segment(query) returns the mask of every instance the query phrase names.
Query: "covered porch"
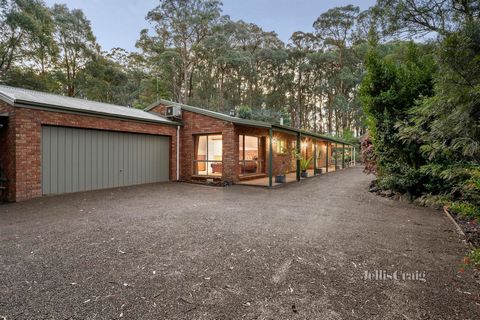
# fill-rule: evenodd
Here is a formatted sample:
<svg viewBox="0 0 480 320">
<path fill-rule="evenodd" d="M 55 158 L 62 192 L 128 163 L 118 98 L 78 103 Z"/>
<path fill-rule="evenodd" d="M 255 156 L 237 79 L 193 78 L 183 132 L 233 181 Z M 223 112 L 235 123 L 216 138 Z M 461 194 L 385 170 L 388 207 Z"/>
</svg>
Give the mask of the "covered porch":
<svg viewBox="0 0 480 320">
<path fill-rule="evenodd" d="M 265 171 L 260 175 L 244 176 L 239 179 L 235 184 L 268 187 L 277 187 L 286 183 L 295 182 L 343 169 L 353 164 L 351 157 L 354 152 L 354 147 L 320 135 L 283 126 L 273 124 L 265 138 Z"/>
<path fill-rule="evenodd" d="M 237 184 L 241 185 L 254 186 L 265 187 L 269 187 L 269 178 L 266 174 L 265 176 L 257 178 L 246 180 L 239 181 Z M 281 183 L 275 182 L 274 178 L 272 182 L 272 187 L 277 187 L 283 185 L 287 183 L 296 182 L 298 182 L 296 172 L 290 172 L 285 175 L 286 177 L 286 181 L 285 183 Z M 308 171 L 307 169 L 308 174 L 308 178 L 314 177 L 314 171 L 313 169 L 309 169 Z M 300 179 L 304 179 L 306 178 L 302 178 Z"/>
</svg>

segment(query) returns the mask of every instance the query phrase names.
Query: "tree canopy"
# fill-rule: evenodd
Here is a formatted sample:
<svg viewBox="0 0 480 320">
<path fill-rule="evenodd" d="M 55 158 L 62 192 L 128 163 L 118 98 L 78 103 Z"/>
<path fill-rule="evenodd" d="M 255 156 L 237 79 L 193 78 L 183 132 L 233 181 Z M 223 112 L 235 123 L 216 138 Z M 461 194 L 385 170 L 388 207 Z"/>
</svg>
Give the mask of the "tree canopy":
<svg viewBox="0 0 480 320">
<path fill-rule="evenodd" d="M 480 220 L 480 32 L 480 8 L 477 1 L 395 1 L 386 17 L 396 31 L 404 31 L 421 36 L 427 33 L 437 33 L 435 40 L 414 43 L 388 42 L 380 44 L 375 41 L 371 41 L 366 61 L 367 72 L 360 89 L 361 97 L 367 117 L 367 123 L 371 136 L 364 142 L 364 152 L 368 158 L 368 169 L 378 174 L 378 187 L 408 194 L 426 203 L 449 206 L 453 212 L 464 218 Z"/>
<path fill-rule="evenodd" d="M 372 15 L 352 5 L 329 9 L 312 22 L 313 32 L 295 31 L 287 43 L 282 42 L 275 32 L 264 30 L 256 24 L 245 21 L 235 21 L 222 13 L 222 3 L 218 0 L 159 0 L 158 5 L 146 13 L 146 20 L 152 25 L 150 29 L 140 30 L 136 46 L 138 51 L 128 52 L 118 47 L 105 53 L 97 42 L 89 20 L 80 9 L 72 9 L 60 3 L 48 8 L 42 0 L 0 0 L 0 24 L 4 31 L 0 36 L 0 81 L 7 84 L 142 108 L 160 98 L 191 104 L 222 112 L 252 110 L 248 114 L 253 118 L 276 122 L 283 118 L 285 122 L 296 127 L 340 136 L 345 132 L 353 132 L 358 136 L 365 132 L 363 113 L 358 96 L 358 88 L 363 77 L 367 35 Z"/>
</svg>

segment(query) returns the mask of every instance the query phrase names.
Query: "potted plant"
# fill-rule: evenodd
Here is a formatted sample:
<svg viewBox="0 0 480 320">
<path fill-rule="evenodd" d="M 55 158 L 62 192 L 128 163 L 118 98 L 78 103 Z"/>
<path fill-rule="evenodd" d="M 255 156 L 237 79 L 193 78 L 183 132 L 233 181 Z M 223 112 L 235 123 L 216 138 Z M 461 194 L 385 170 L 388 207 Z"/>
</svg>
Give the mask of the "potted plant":
<svg viewBox="0 0 480 320">
<path fill-rule="evenodd" d="M 315 168 L 314 176 L 315 175 L 322 175 L 323 173 L 323 169 L 321 168 Z M 317 152 L 317 159 L 322 159 L 322 155 L 323 153 L 322 149 L 319 149 Z"/>
<path fill-rule="evenodd" d="M 313 158 L 313 157 L 308 158 L 301 156 L 300 161 L 301 176 L 302 178 L 306 178 L 308 177 L 308 173 L 307 171 Z"/>
<path fill-rule="evenodd" d="M 346 155 L 345 158 L 345 166 L 346 168 L 350 167 L 351 160 L 351 156 L 350 155 Z"/>
<path fill-rule="evenodd" d="M 285 159 L 282 159 L 282 161 L 280 169 L 280 173 L 275 176 L 275 183 L 286 183 L 286 165 L 287 163 Z"/>
<path fill-rule="evenodd" d="M 286 175 L 289 171 L 288 169 L 290 165 L 292 153 L 291 149 L 287 147 L 283 147 L 285 148 L 282 148 L 281 153 L 279 154 L 282 158 L 281 166 L 280 167 L 279 172 L 275 177 L 275 183 L 286 183 Z"/>
</svg>

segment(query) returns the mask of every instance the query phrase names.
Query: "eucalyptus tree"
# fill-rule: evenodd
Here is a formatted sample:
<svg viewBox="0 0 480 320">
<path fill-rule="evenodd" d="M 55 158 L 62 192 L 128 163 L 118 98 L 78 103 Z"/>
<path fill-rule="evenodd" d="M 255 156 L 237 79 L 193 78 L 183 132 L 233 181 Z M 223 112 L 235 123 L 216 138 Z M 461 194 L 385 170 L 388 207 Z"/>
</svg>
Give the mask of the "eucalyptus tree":
<svg viewBox="0 0 480 320">
<path fill-rule="evenodd" d="M 308 120 L 309 110 L 312 106 L 311 102 L 313 85 L 312 84 L 313 77 L 312 66 L 309 62 L 308 58 L 308 54 L 315 51 L 316 43 L 316 39 L 313 34 L 298 31 L 292 34 L 288 48 L 289 55 L 287 64 L 292 82 L 289 92 L 290 100 L 289 107 L 291 122 L 295 127 L 309 127 Z"/>
<path fill-rule="evenodd" d="M 288 56 L 288 49 L 282 46 L 274 47 L 263 48 L 257 55 L 257 59 L 261 61 L 261 68 L 259 71 L 259 76 L 261 80 L 261 87 L 263 91 L 262 99 L 256 105 L 260 104 L 263 109 L 267 107 L 276 114 L 282 114 L 287 111 L 287 97 L 286 93 L 291 85 L 286 71 L 287 67 L 286 67 Z M 279 121 L 279 115 L 271 119 L 273 121 Z"/>
<path fill-rule="evenodd" d="M 227 19 L 225 22 L 216 26 L 213 30 L 212 34 L 203 41 L 198 51 L 200 58 L 199 67 L 197 77 L 198 81 L 195 93 L 195 99 L 208 104 L 208 102 L 218 110 L 225 111 L 229 107 L 242 104 L 244 101 L 242 85 L 245 81 L 249 72 L 251 61 L 250 55 L 239 47 L 235 38 L 240 26 L 235 22 Z"/>
<path fill-rule="evenodd" d="M 100 54 L 100 48 L 98 44 L 91 28 L 90 22 L 85 16 L 82 10 L 76 9 L 71 10 L 65 5 L 55 4 L 52 10 L 56 28 L 56 40 L 60 49 L 60 60 L 58 66 L 64 77 L 63 83 L 65 88 L 65 93 L 69 96 L 74 96 L 78 93 L 76 89 L 78 72 L 83 68 L 91 61 L 93 56 Z"/>
<path fill-rule="evenodd" d="M 318 37 L 323 40 L 324 44 L 329 47 L 335 47 L 339 52 L 339 68 L 341 69 L 344 64 L 345 51 L 350 43 L 351 44 L 353 37 L 353 33 L 355 24 L 360 11 L 359 7 L 349 5 L 342 7 L 336 7 L 329 10 L 319 16 L 313 25 L 314 28 Z"/>
<path fill-rule="evenodd" d="M 221 12 L 221 2 L 218 0 L 161 0 L 159 5 L 147 13 L 147 20 L 153 24 L 155 32 L 155 36 L 151 40 L 158 42 L 167 49 L 172 49 L 175 53 L 168 54 L 165 58 L 169 61 L 171 65 L 179 64 L 177 79 L 180 84 L 180 88 L 174 88 L 173 99 L 185 103 L 187 103 L 192 94 L 193 79 L 194 73 L 198 63 L 198 57 L 196 51 L 197 46 L 212 32 L 212 28 L 221 21 L 222 17 Z M 148 37 L 145 31 L 143 31 L 145 37 Z"/>
<path fill-rule="evenodd" d="M 121 65 L 104 55 L 95 55 L 92 59 L 88 61 L 84 67 L 78 73 L 76 81 L 76 88 L 81 95 L 97 101 L 122 105 L 129 105 L 131 102 L 131 98 L 129 93 L 128 78 L 127 74 Z"/>
<path fill-rule="evenodd" d="M 352 5 L 341 7 L 336 7 L 331 9 L 320 15 L 313 25 L 315 29 L 315 33 L 322 43 L 325 53 L 329 59 L 330 64 L 328 65 L 326 78 L 321 87 L 325 90 L 326 96 L 327 131 L 331 134 L 334 132 L 338 134 L 347 129 L 351 129 L 351 114 L 355 114 L 354 110 L 359 108 L 355 98 L 361 76 L 357 69 L 359 61 L 355 55 L 355 50 L 353 50 L 353 46 L 363 34 L 358 22 L 365 18 L 366 14 L 360 14 L 360 9 Z"/>
<path fill-rule="evenodd" d="M 42 72 L 45 73 L 48 60 L 55 54 L 55 46 L 53 40 L 53 24 L 50 12 L 42 0 L 0 0 L 0 41 L 0 80 L 4 79 L 9 70 L 17 63 L 21 63 L 27 61 L 38 63 Z"/>
<path fill-rule="evenodd" d="M 480 0 L 378 0 L 376 9 L 380 11 L 384 21 L 387 33 L 399 35 L 410 36 L 423 37 L 435 34 L 439 35 L 443 37 L 457 30 L 467 21 L 471 21 L 480 18 Z"/>
<path fill-rule="evenodd" d="M 279 58 L 281 59 L 284 46 L 275 33 L 262 30 L 259 26 L 241 21 L 232 21 L 226 18 L 223 23 L 215 26 L 210 36 L 206 37 L 198 47 L 197 51 L 199 60 L 197 71 L 194 75 L 192 101 L 202 104 L 209 104 L 218 110 L 224 111 L 228 109 L 242 105 L 249 105 L 255 111 L 264 107 L 265 97 L 272 90 L 271 68 L 274 63 L 278 71 Z"/>
</svg>

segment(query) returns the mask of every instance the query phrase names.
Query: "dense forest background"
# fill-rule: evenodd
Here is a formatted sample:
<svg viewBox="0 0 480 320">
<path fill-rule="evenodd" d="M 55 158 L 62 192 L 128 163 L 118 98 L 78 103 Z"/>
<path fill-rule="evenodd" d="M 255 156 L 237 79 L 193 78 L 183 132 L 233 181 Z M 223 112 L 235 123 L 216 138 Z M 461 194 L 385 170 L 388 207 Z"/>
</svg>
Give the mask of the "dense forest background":
<svg viewBox="0 0 480 320">
<path fill-rule="evenodd" d="M 365 115 L 368 133 L 362 141 L 362 150 L 367 172 L 375 173 L 377 177 L 375 188 L 404 195 L 420 204 L 443 207 L 450 212 L 464 229 L 469 241 L 480 248 L 480 1 L 466 0 L 440 1 L 436 0 L 401 1 L 389 15 L 394 33 L 421 38 L 421 42 L 383 42 L 373 31 L 369 36 L 369 48 L 365 58 L 365 74 L 360 87 L 359 94 Z M 480 249 L 478 249 L 471 252 L 465 261 L 480 268 Z"/>
<path fill-rule="evenodd" d="M 317 20 L 312 22 L 315 31 L 311 33 L 300 31 L 293 33 L 288 43 L 282 42 L 274 31 L 266 31 L 253 23 L 232 20 L 222 13 L 222 3 L 218 0 L 160 0 L 158 6 L 145 14 L 151 25 L 151 30 L 140 30 L 135 52 L 129 52 L 119 47 L 106 53 L 97 42 L 89 21 L 82 11 L 58 4 L 48 8 L 42 0 L 0 0 L 0 82 L 5 84 L 140 108 L 149 105 L 159 97 L 227 113 L 234 107 L 241 116 L 277 122 L 283 117 L 286 123 L 296 127 L 334 135 L 360 136 L 366 131 L 357 90 L 365 72 L 364 62 L 367 49 L 367 36 L 372 25 L 373 9 L 363 12 L 356 6 L 337 7 L 320 14 Z"/>
</svg>

